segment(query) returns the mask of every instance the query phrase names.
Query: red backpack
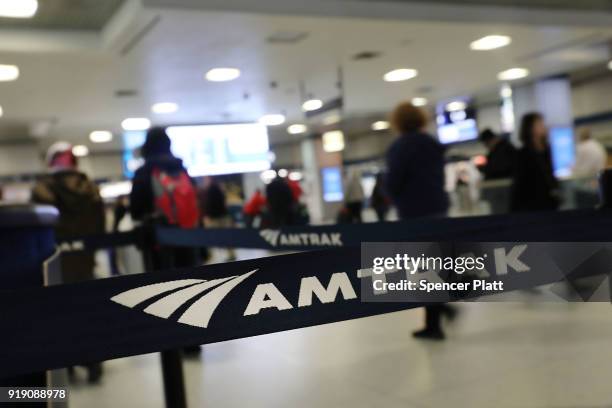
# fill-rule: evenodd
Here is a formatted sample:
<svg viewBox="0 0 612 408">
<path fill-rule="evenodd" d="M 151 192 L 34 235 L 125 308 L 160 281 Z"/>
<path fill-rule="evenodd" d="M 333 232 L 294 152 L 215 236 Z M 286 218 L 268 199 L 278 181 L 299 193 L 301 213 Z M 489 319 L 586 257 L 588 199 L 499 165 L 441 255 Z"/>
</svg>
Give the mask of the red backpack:
<svg viewBox="0 0 612 408">
<path fill-rule="evenodd" d="M 169 224 L 179 226 L 182 228 L 194 228 L 198 226 L 200 217 L 200 213 L 198 203 L 196 190 L 190 178 L 183 169 L 175 173 L 168 173 L 155 167 L 152 172 L 152 176 L 153 190 L 155 198 L 155 205 L 158 211 L 162 213 Z"/>
</svg>

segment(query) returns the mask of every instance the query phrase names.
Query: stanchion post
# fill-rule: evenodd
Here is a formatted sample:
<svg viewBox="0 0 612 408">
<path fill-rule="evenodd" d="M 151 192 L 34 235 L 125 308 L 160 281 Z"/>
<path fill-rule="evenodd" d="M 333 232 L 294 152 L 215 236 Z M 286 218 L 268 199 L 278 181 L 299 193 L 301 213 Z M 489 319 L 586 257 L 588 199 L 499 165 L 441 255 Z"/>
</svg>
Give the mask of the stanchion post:
<svg viewBox="0 0 612 408">
<path fill-rule="evenodd" d="M 612 169 L 604 169 L 599 176 L 600 207 L 602 209 L 612 209 Z M 608 275 L 609 288 L 610 300 L 612 304 L 612 276 Z"/>
<path fill-rule="evenodd" d="M 180 349 L 166 350 L 160 353 L 165 402 L 167 408 L 187 408 L 182 361 L 182 353 Z M 167 248 L 158 248 L 156 243 L 154 226 L 149 226 L 144 228 L 142 253 L 146 270 L 150 271 L 171 269 L 173 265 L 172 257 Z"/>
<path fill-rule="evenodd" d="M 601 172 L 599 178 L 600 205 L 600 208 L 612 209 L 612 168 L 606 169 Z"/>
</svg>

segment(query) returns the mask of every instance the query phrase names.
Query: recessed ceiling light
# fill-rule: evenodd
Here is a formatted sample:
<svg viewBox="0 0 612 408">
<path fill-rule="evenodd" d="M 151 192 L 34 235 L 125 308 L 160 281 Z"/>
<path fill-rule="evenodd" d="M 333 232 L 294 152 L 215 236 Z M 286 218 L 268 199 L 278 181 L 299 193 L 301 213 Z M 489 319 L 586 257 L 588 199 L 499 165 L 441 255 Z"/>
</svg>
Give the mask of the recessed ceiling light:
<svg viewBox="0 0 612 408">
<path fill-rule="evenodd" d="M 529 75 L 529 71 L 527 69 L 523 68 L 513 68 L 500 72 L 497 76 L 497 78 L 502 81 L 509 81 L 524 78 L 528 76 Z"/>
<path fill-rule="evenodd" d="M 499 48 L 506 46 L 510 44 L 512 40 L 509 36 L 499 35 L 489 35 L 472 42 L 470 45 L 471 50 L 482 51 L 491 50 Z"/>
<path fill-rule="evenodd" d="M 466 102 L 460 101 L 455 101 L 448 103 L 446 106 L 446 110 L 450 112 L 465 110 L 467 106 Z"/>
<path fill-rule="evenodd" d="M 29 18 L 34 16 L 38 8 L 38 0 L 0 0 L 0 17 L 21 18 Z"/>
<path fill-rule="evenodd" d="M 156 113 L 157 114 L 167 114 L 176 112 L 178 110 L 178 106 L 176 103 L 170 102 L 160 102 L 162 103 L 158 103 L 154 104 L 151 108 L 152 112 Z"/>
<path fill-rule="evenodd" d="M 428 104 L 428 100 L 426 98 L 422 97 L 416 97 L 411 100 L 412 105 L 419 107 L 425 106 Z"/>
<path fill-rule="evenodd" d="M 312 100 L 305 101 L 302 106 L 303 111 L 313 111 L 319 109 L 323 106 L 323 102 L 321 100 L 317 99 L 310 99 Z"/>
<path fill-rule="evenodd" d="M 293 124 L 288 127 L 287 130 L 289 134 L 302 134 L 306 132 L 307 130 L 307 126 L 303 124 Z"/>
<path fill-rule="evenodd" d="M 283 124 L 285 121 L 285 116 L 281 114 L 268 114 L 263 116 L 259 119 L 259 123 L 268 126 L 275 126 Z"/>
<path fill-rule="evenodd" d="M 89 154 L 89 150 L 87 146 L 83 145 L 75 145 L 72 149 L 72 153 L 77 157 L 83 157 L 88 155 Z"/>
<path fill-rule="evenodd" d="M 218 82 L 222 82 L 229 81 L 236 79 L 240 76 L 240 70 L 235 68 L 215 68 L 208 71 L 205 76 L 208 81 Z"/>
<path fill-rule="evenodd" d="M 135 131 L 148 130 L 151 125 L 151 121 L 147 118 L 128 118 L 123 120 L 121 124 L 122 128 L 127 131 Z"/>
<path fill-rule="evenodd" d="M 386 73 L 383 77 L 384 80 L 388 82 L 395 82 L 408 80 L 413 78 L 418 75 L 418 71 L 414 69 L 403 68 L 401 69 L 396 69 Z"/>
<path fill-rule="evenodd" d="M 377 121 L 371 124 L 371 126 L 372 130 L 377 131 L 385 130 L 389 129 L 390 125 L 389 122 L 385 121 Z"/>
<path fill-rule="evenodd" d="M 113 137 L 113 136 L 112 132 L 103 130 L 98 130 L 90 133 L 89 137 L 91 142 L 96 143 L 106 143 L 112 141 Z"/>
<path fill-rule="evenodd" d="M 16 80 L 19 76 L 19 69 L 17 66 L 13 65 L 0 65 L 0 81 L 11 81 Z"/>
</svg>

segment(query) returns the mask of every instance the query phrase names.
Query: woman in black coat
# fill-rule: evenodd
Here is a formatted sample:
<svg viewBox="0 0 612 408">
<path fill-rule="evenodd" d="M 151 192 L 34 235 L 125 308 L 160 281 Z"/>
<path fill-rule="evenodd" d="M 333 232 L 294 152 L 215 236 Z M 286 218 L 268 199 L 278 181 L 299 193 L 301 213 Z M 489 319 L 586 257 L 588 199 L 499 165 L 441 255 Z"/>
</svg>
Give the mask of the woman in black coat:
<svg viewBox="0 0 612 408">
<path fill-rule="evenodd" d="M 445 164 L 444 149 L 435 138 L 424 131 L 427 125 L 427 115 L 423 110 L 408 103 L 402 103 L 396 107 L 391 116 L 391 123 L 394 131 L 400 135 L 387 151 L 387 172 L 385 187 L 398 212 L 402 220 L 426 216 L 445 216 L 449 206 L 449 200 L 444 187 L 444 168 Z M 439 340 L 445 339 L 441 324 L 441 315 L 454 316 L 456 310 L 445 304 L 434 304 L 426 307 L 425 320 L 425 328 L 413 333 L 416 338 Z"/>
<path fill-rule="evenodd" d="M 537 113 L 529 113 L 523 116 L 519 135 L 523 146 L 518 153 L 513 180 L 511 196 L 511 210 L 515 212 L 534 211 L 549 211 L 558 209 L 560 202 L 559 185 L 554 175 L 550 149 L 548 142 L 548 132 L 541 114 Z"/>
</svg>

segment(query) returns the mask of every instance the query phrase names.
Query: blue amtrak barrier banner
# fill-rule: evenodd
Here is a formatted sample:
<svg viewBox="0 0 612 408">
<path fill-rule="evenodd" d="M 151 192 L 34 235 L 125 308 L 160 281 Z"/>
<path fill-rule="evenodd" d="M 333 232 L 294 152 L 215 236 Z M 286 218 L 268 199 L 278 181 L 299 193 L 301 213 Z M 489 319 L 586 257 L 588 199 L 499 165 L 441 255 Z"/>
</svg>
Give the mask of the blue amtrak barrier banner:
<svg viewBox="0 0 612 408">
<path fill-rule="evenodd" d="M 145 227 L 126 232 L 67 238 L 61 240 L 59 245 L 63 252 L 90 251 L 106 248 L 156 243 L 162 246 L 197 247 L 217 246 L 222 247 L 263 249 L 283 251 L 292 250 L 312 250 L 353 246 L 360 246 L 362 242 L 383 242 L 457 240 L 484 241 L 488 240 L 505 241 L 525 240 L 536 241 L 603 241 L 612 240 L 612 210 L 579 210 L 550 213 L 537 213 L 455 218 L 421 218 L 407 221 L 378 223 L 283 227 L 279 229 L 219 228 L 183 229 L 159 226 L 154 228 L 154 236 L 151 241 L 146 239 L 149 232 Z"/>
<path fill-rule="evenodd" d="M 455 218 L 420 218 L 408 221 L 376 223 L 286 227 L 278 229 L 239 229 L 235 228 L 186 230 L 168 227 L 156 227 L 156 240 L 160 245 L 194 247 L 206 247 L 211 246 L 276 250 L 311 250 L 355 246 L 360 246 L 362 242 L 439 241 L 485 241 L 489 240 L 502 241 L 587 241 L 591 242 L 612 240 L 612 210 L 580 210 L 572 211 Z"/>
<path fill-rule="evenodd" d="M 609 274 L 612 266 L 612 243 L 578 243 L 546 244 L 523 242 L 477 243 L 441 243 L 429 242 L 400 246 L 376 244 L 364 250 L 354 247 L 316 251 L 177 270 L 119 277 L 68 285 L 0 292 L 0 326 L 4 335 L 0 339 L 0 379 L 31 372 L 178 348 L 189 345 L 210 343 L 300 328 L 404 310 L 435 302 L 460 300 L 558 282 L 568 277 L 573 280 Z M 399 277 L 414 272 L 422 281 L 443 286 L 430 287 L 435 296 L 382 299 L 380 290 L 403 290 Z M 465 290 L 442 285 L 460 280 L 464 275 L 468 282 L 483 280 L 483 286 Z M 438 256 L 452 262 L 447 266 L 427 268 L 425 257 Z M 470 265 L 477 265 L 475 258 L 486 259 L 467 273 L 463 270 L 468 262 L 459 258 L 471 258 Z M 399 283 L 392 288 L 379 286 L 383 275 L 388 283 Z M 413 263 L 400 263 L 412 257 Z M 403 269 L 402 273 L 390 272 L 394 269 Z M 379 257 L 392 259 L 380 261 Z"/>
</svg>

